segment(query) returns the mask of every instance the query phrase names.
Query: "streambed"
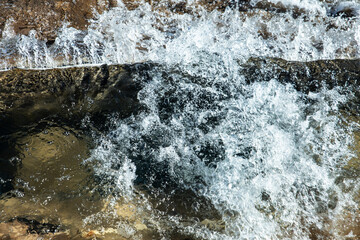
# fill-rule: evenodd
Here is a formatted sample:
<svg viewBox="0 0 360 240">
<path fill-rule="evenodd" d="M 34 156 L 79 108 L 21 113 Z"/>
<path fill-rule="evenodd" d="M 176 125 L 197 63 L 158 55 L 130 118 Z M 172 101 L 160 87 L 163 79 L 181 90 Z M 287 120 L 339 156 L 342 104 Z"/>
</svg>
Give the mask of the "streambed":
<svg viewBox="0 0 360 240">
<path fill-rule="evenodd" d="M 96 15 L 84 31 L 65 25 L 57 33 L 57 37 L 50 42 L 38 38 L 35 31 L 27 35 L 13 34 L 10 21 L 6 26 L 1 40 L 0 105 L 0 175 L 1 179 L 0 232 L 2 238 L 89 239 L 359 239 L 359 87 L 359 32 L 358 3 L 354 1 L 345 3 L 311 0 L 291 2 L 283 1 L 216 2 L 209 6 L 194 2 L 180 4 L 141 2 L 134 4 L 118 1 L 117 6 Z"/>
<path fill-rule="evenodd" d="M 3 122 L 12 128 L 4 128 L 2 138 L 2 180 L 1 221 L 20 221 L 24 219 L 54 225 L 52 232 L 65 232 L 67 238 L 79 238 L 182 239 L 237 238 L 247 234 L 285 238 L 333 238 L 357 233 L 358 180 L 359 170 L 358 149 L 357 84 L 358 74 L 357 61 L 286 62 L 280 59 L 253 59 L 239 68 L 239 77 L 235 82 L 225 75 L 227 81 L 219 80 L 219 76 L 206 77 L 151 63 L 130 66 L 109 66 L 77 68 L 55 70 L 13 70 L 3 73 L 2 81 L 17 90 L 20 97 L 26 89 L 26 106 L 20 101 L 14 108 L 3 105 Z M 55 89 L 57 98 L 49 100 L 50 93 L 38 88 L 24 88 L 31 78 Z M 114 96 L 134 105 L 133 110 L 113 104 Z M 13 117 L 23 116 L 34 121 L 12 121 Z M 257 216 L 256 222 L 246 223 L 250 216 Z M 305 67 L 313 78 L 307 78 L 302 71 Z M 88 87 L 77 89 L 85 80 Z M 4 90 L 1 98 L 6 100 L 8 94 Z M 327 71 L 316 71 L 325 66 Z M 345 222 L 346 228 L 337 228 Z M 244 230 L 234 230 L 240 225 Z"/>
</svg>

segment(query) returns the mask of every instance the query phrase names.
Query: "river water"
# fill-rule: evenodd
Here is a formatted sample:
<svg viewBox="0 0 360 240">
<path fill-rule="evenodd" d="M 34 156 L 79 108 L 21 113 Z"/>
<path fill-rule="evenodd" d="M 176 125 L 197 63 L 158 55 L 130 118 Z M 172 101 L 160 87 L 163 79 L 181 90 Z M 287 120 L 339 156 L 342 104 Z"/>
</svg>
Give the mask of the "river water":
<svg viewBox="0 0 360 240">
<path fill-rule="evenodd" d="M 85 179 L 93 178 L 96 186 L 78 190 L 62 189 L 63 193 L 72 190 L 75 197 L 60 201 L 81 202 L 80 196 L 103 198 L 109 211 L 104 211 L 98 206 L 79 204 L 82 208 L 61 211 L 82 211 L 78 220 L 85 229 L 101 229 L 106 221 L 108 231 L 130 239 L 207 239 L 355 239 L 359 237 L 359 201 L 358 124 L 357 117 L 345 111 L 344 107 L 352 98 L 351 89 L 340 86 L 330 89 L 323 85 L 311 92 L 300 92 L 290 84 L 280 83 L 276 77 L 268 81 L 247 82 L 247 76 L 243 74 L 242 66 L 250 57 L 279 58 L 291 61 L 309 61 L 341 58 L 345 59 L 360 58 L 360 20 L 356 17 L 360 10 L 360 3 L 311 0 L 279 1 L 271 0 L 266 3 L 273 7 L 272 12 L 257 8 L 244 12 L 229 8 L 224 11 L 206 11 L 194 1 L 188 1 L 188 12 L 181 14 L 159 9 L 154 11 L 149 4 L 142 3 L 138 9 L 129 11 L 120 0 L 119 6 L 96 17 L 85 32 L 64 26 L 52 47 L 33 36 L 13 36 L 10 28 L 0 43 L 4 54 L 16 54 L 16 66 L 24 68 L 50 68 L 72 65 L 123 64 L 150 62 L 155 65 L 144 75 L 137 74 L 134 80 L 142 85 L 137 97 L 143 109 L 138 113 L 124 119 L 115 114 L 109 116 L 104 123 L 108 128 L 101 133 L 91 130 L 86 134 L 91 144 L 87 153 L 68 150 L 77 156 L 66 157 L 74 169 L 70 173 L 60 163 L 51 169 L 52 175 L 57 169 L 64 174 L 56 178 L 60 182 L 73 177 L 76 184 L 89 184 Z M 122 206 L 138 208 L 135 221 L 125 215 L 126 221 L 116 221 L 114 215 Z M 347 6 L 355 17 L 351 18 L 336 15 Z M 22 173 L 22 181 L 28 182 L 34 181 L 31 173 Z M 6 69 L 12 67 L 4 60 L 0 67 Z M 88 119 L 83 119 L 83 125 L 92 124 Z M 39 133 L 35 138 L 47 140 Z M 59 196 L 50 192 L 43 196 Z M 254 0 L 250 2 L 254 7 L 259 1 Z M 48 183 L 47 188 L 57 188 Z M 119 206 L 119 198 L 125 204 Z M 36 203 L 36 194 L 32 193 L 33 198 Z"/>
</svg>

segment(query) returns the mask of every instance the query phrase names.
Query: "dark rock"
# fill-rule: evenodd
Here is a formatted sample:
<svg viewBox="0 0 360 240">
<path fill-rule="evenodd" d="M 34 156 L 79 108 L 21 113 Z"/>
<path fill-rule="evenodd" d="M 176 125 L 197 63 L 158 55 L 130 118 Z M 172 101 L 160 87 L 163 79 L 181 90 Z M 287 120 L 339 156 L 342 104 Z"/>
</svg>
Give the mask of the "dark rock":
<svg viewBox="0 0 360 240">
<path fill-rule="evenodd" d="M 149 81 L 149 72 L 155 64 L 147 63 L 130 65 L 105 65 L 93 67 L 63 68 L 44 70 L 31 70 L 13 69 L 8 71 L 0 72 L 0 130 L 1 136 L 11 131 L 12 127 L 20 126 L 29 122 L 34 122 L 47 117 L 56 115 L 65 119 L 82 119 L 86 114 L 101 119 L 106 114 L 116 112 L 122 117 L 126 117 L 136 112 L 141 107 L 137 99 L 137 94 L 141 87 L 141 81 Z M 241 73 L 245 76 L 248 83 L 256 81 L 267 81 L 271 79 L 276 79 L 284 83 L 290 83 L 298 90 L 304 92 L 316 91 L 323 86 L 330 88 L 337 86 L 354 86 L 358 84 L 360 77 L 360 60 L 323 60 L 308 62 L 292 62 L 281 59 L 267 58 L 250 58 L 242 67 Z"/>
<path fill-rule="evenodd" d="M 303 62 L 287 61 L 282 59 L 266 58 L 251 58 L 246 64 L 242 65 L 242 73 L 245 75 L 248 82 L 259 81 L 267 81 L 272 79 L 276 79 L 284 83 L 291 83 L 298 90 L 307 93 L 311 91 L 317 91 L 320 87 L 325 86 L 331 89 L 336 86 L 355 86 L 360 80 L 360 59 L 350 60 L 341 59 L 333 60 L 321 60 L 309 62 Z"/>
<path fill-rule="evenodd" d="M 66 233 L 62 232 L 58 232 L 53 228 L 55 225 L 44 223 L 40 223 L 36 221 L 30 220 L 24 218 L 22 219 L 18 219 L 12 220 L 8 222 L 4 222 L 0 223 L 0 239 L 4 240 L 19 239 L 34 240 L 38 239 L 51 240 L 49 239 L 56 240 L 69 240 L 70 236 Z"/>
<path fill-rule="evenodd" d="M 133 74 L 138 73 L 135 69 L 136 65 L 128 66 L 124 65 L 114 66 L 103 65 L 97 67 L 63 68 L 44 70 L 28 70 L 14 69 L 4 72 L 0 72 L 0 130 L 1 136 L 11 131 L 11 129 L 29 123 L 35 122 L 41 119 L 54 115 L 65 118 L 81 119 L 87 114 L 94 116 L 101 116 L 111 112 L 117 112 L 122 116 L 127 116 L 135 112 L 138 107 L 137 98 L 137 92 L 140 88 L 140 84 L 133 81 Z"/>
<path fill-rule="evenodd" d="M 280 13 L 291 12 L 294 17 L 297 17 L 301 15 L 306 13 L 306 10 L 295 6 L 286 6 L 281 3 L 275 3 L 267 1 L 260 1 L 254 5 L 250 0 L 199 0 L 192 3 L 181 2 L 181 3 L 170 1 L 172 0 L 145 0 L 145 2 L 151 5 L 153 11 L 158 11 L 160 12 L 181 14 L 184 13 L 196 13 L 196 9 L 200 6 L 209 12 L 214 11 L 218 11 L 223 12 L 227 9 L 236 10 L 242 12 L 247 12 L 253 10 L 257 10 L 261 9 L 267 12 L 276 13 Z M 130 10 L 134 10 L 143 4 L 144 2 L 137 0 L 123 0 L 124 5 Z"/>
<path fill-rule="evenodd" d="M 200 3 L 200 5 L 204 6 L 208 11 L 218 10 L 223 11 L 227 9 L 227 8 L 232 9 L 236 9 L 240 11 L 245 11 L 249 9 L 251 7 L 250 2 L 249 0 L 205 0 L 201 0 Z"/>
<path fill-rule="evenodd" d="M 336 4 L 330 9 L 330 16 L 336 17 L 349 18 L 359 17 L 360 13 L 360 4 L 358 3 L 347 1 L 341 2 L 341 1 Z"/>
<path fill-rule="evenodd" d="M 9 193 L 13 188 L 13 180 L 18 167 L 18 162 L 16 157 L 18 153 L 15 149 L 14 141 L 21 138 L 21 134 L 26 133 L 30 134 L 32 129 L 42 128 L 38 125 L 48 121 L 76 127 L 80 127 L 85 116 L 89 116 L 92 125 L 101 128 L 106 127 L 104 123 L 108 114 L 117 113 L 119 117 L 126 117 L 137 112 L 140 106 L 137 99 L 137 94 L 140 88 L 140 81 L 134 80 L 136 74 L 146 76 L 145 72 L 152 68 L 150 64 L 135 64 L 131 65 L 111 66 L 105 65 L 94 67 L 68 68 L 41 70 L 28 70 L 14 69 L 0 73 L 0 194 Z"/>
<path fill-rule="evenodd" d="M 355 59 L 351 60 L 347 59 L 326 60 L 322 60 L 307 62 L 303 62 L 287 61 L 282 59 L 264 58 L 251 58 L 247 63 L 242 65 L 242 71 L 248 83 L 256 81 L 267 81 L 274 79 L 286 84 L 287 83 L 293 85 L 297 90 L 306 94 L 310 92 L 316 92 L 325 87 L 329 89 L 339 86 L 343 87 L 341 91 L 345 94 L 352 95 L 351 100 L 340 106 L 344 110 L 349 114 L 354 115 L 360 115 L 360 92 L 358 86 L 360 82 L 360 59 Z"/>
<path fill-rule="evenodd" d="M 27 232 L 31 233 L 32 234 L 41 234 L 56 233 L 59 229 L 59 225 L 55 225 L 50 223 L 41 223 L 35 220 L 28 219 L 24 218 L 16 218 L 16 219 L 18 222 L 23 223 L 28 226 Z"/>
</svg>

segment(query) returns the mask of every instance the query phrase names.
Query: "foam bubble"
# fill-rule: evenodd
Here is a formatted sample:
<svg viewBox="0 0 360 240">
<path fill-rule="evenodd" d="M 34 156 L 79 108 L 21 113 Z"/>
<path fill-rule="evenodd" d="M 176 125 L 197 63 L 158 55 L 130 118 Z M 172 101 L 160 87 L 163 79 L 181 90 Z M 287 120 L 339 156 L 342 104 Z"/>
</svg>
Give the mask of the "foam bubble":
<svg viewBox="0 0 360 240">
<path fill-rule="evenodd" d="M 217 52 L 226 55 L 235 56 L 239 59 L 246 59 L 250 56 L 263 56 L 284 58 L 288 60 L 307 61 L 319 59 L 352 58 L 359 57 L 358 40 L 358 33 L 359 19 L 349 20 L 345 18 L 328 16 L 327 12 L 332 7 L 328 3 L 312 0 L 292 2 L 286 1 L 280 1 L 288 10 L 283 13 L 258 9 L 248 12 L 239 12 L 235 10 L 227 9 L 223 14 L 217 11 L 207 12 L 203 10 L 194 3 L 188 3 L 189 13 L 180 14 L 155 10 L 147 3 L 142 3 L 137 9 L 130 11 L 122 4 L 98 16 L 90 25 L 86 31 L 82 31 L 70 28 L 64 22 L 64 27 L 59 30 L 57 39 L 52 46 L 47 46 L 43 41 L 33 39 L 32 34 L 28 37 L 22 36 L 15 46 L 5 45 L 10 39 L 15 39 L 20 37 L 11 35 L 2 39 L 0 43 L 16 60 L 16 65 L 20 67 L 41 68 L 69 65 L 94 64 L 118 64 L 151 61 L 177 62 L 188 61 L 200 51 Z M 301 17 L 293 16 L 293 5 L 306 10 L 299 13 Z M 339 3 L 334 11 L 339 11 L 350 4 Z M 10 65 L 5 60 L 0 67 L 5 68 Z M 1 57 L 6 59 L 7 53 L 3 53 Z M 7 32 L 11 32 L 9 23 Z"/>
</svg>

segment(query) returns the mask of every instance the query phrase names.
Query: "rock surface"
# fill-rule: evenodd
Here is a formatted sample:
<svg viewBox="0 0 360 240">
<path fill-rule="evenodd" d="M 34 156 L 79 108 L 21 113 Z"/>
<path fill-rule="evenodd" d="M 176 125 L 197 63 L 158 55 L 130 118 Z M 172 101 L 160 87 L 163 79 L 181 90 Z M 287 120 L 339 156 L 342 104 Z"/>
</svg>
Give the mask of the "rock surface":
<svg viewBox="0 0 360 240">
<path fill-rule="evenodd" d="M 81 119 L 87 114 L 94 116 L 101 116 L 107 113 L 116 112 L 125 117 L 136 112 L 140 107 L 137 98 L 137 93 L 141 88 L 141 83 L 134 80 L 136 74 L 144 75 L 155 65 L 150 63 L 129 65 L 106 65 L 91 67 L 63 68 L 44 70 L 29 70 L 13 69 L 9 71 L 0 72 L 0 120 L 1 126 L 8 126 L 5 128 L 0 126 L 0 133 L 6 133 L 11 131 L 12 126 L 18 126 L 28 122 L 33 122 L 48 116 L 54 115 L 66 118 L 71 117 Z M 254 58 L 242 65 L 242 72 L 246 78 L 247 82 L 260 81 L 266 81 L 277 78 L 280 82 L 293 84 L 296 89 L 305 92 L 314 91 L 326 85 L 329 89 L 335 86 L 355 86 L 360 80 L 360 60 L 325 60 L 310 62 L 291 62 L 280 59 L 264 58 Z M 359 91 L 354 91 L 356 99 L 360 99 Z"/>
<path fill-rule="evenodd" d="M 51 43 L 55 39 L 57 30 L 62 26 L 65 21 L 69 22 L 71 27 L 79 29 L 85 29 L 89 22 L 94 16 L 94 11 L 101 13 L 116 5 L 116 0 L 78 0 L 74 1 L 70 0 L 3 0 L 0 4 L 0 37 L 6 37 L 5 34 L 10 34 L 3 31 L 6 25 L 11 26 L 16 34 L 28 35 L 31 30 L 36 30 L 39 38 L 44 39 Z"/>
<path fill-rule="evenodd" d="M 28 35 L 31 30 L 35 30 L 38 38 L 45 40 L 51 45 L 54 41 L 58 30 L 65 22 L 69 22 L 69 27 L 73 27 L 80 30 L 86 30 L 90 20 L 96 17 L 96 13 L 101 13 L 117 6 L 118 0 L 20 0 L 16 1 L 12 0 L 3 0 L 0 4 L 0 37 L 7 37 L 10 33 L 5 29 L 13 29 L 14 34 Z M 295 18 L 307 12 L 299 7 L 285 6 L 280 3 L 273 3 L 273 1 L 260 1 L 254 4 L 249 0 L 200 0 L 188 2 L 184 1 L 158 0 L 147 0 L 143 1 L 137 0 L 121 0 L 128 10 L 133 10 L 145 3 L 150 4 L 153 11 L 181 14 L 186 13 L 192 13 L 200 6 L 209 11 L 224 11 L 228 8 L 232 9 L 236 9 L 243 12 L 259 9 L 269 12 L 276 13 L 283 13 L 291 10 Z M 355 17 L 358 13 L 358 5 L 338 4 L 331 7 L 330 15 L 335 17 L 339 16 L 344 17 Z"/>
<path fill-rule="evenodd" d="M 357 84 L 360 80 L 360 59 L 350 60 L 339 59 L 335 60 L 321 60 L 309 62 L 294 62 L 281 59 L 267 58 L 253 58 L 243 65 L 243 74 L 245 75 L 248 82 L 259 81 L 267 81 L 273 79 L 278 79 L 280 82 L 293 84 L 296 88 L 296 89 L 304 92 L 315 91 L 321 87 L 326 85 L 328 88 L 332 88 L 336 86 L 347 86 Z"/>
<path fill-rule="evenodd" d="M 48 240 L 52 239 L 53 240 L 71 240 L 67 233 L 56 233 L 49 228 L 47 228 L 46 224 L 36 223 L 33 221 L 23 220 L 17 220 L 8 222 L 4 222 L 0 223 L 0 240 L 35 240 L 39 239 Z M 45 232 L 41 232 L 42 229 Z"/>
<path fill-rule="evenodd" d="M 143 76 L 155 66 L 151 62 L 131 65 L 106 65 L 90 67 L 66 68 L 43 70 L 31 70 L 13 69 L 8 71 L 0 72 L 0 121 L 11 120 L 11 124 L 7 128 L 13 124 L 20 123 L 25 119 L 30 122 L 54 114 L 81 118 L 86 114 L 102 114 L 110 112 L 118 112 L 125 116 L 134 113 L 140 107 L 137 98 L 137 93 L 141 88 L 141 83 L 135 80 L 137 74 Z M 329 89 L 338 86 L 348 86 L 358 84 L 360 77 L 360 60 L 322 60 L 310 62 L 290 62 L 282 59 L 264 58 L 254 58 L 242 65 L 242 71 L 248 83 L 255 81 L 266 81 L 277 78 L 280 82 L 293 84 L 297 89 L 304 92 L 315 91 L 326 85 Z M 0 128 L 0 132 L 6 131 Z"/>
<path fill-rule="evenodd" d="M 4 72 L 0 72 L 0 105 L 1 119 L 0 126 L 6 126 L 6 130 L 0 128 L 0 144 L 3 140 L 1 137 L 10 132 L 8 126 L 20 126 L 28 122 L 34 122 L 52 115 L 80 118 L 85 115 L 104 114 L 116 111 L 125 116 L 134 113 L 141 107 L 137 99 L 137 94 L 142 85 L 137 76 L 148 76 L 148 71 L 156 71 L 158 66 L 152 63 L 144 63 L 131 65 L 107 65 L 88 67 L 50 69 L 46 70 L 30 70 L 14 69 Z M 284 83 L 293 84 L 298 90 L 306 93 L 310 91 L 318 91 L 324 84 L 329 88 L 352 85 L 356 87 L 360 78 L 360 60 L 328 60 L 309 62 L 291 62 L 280 59 L 262 58 L 254 58 L 242 65 L 241 71 L 248 83 L 276 79 Z M 86 145 L 76 143 L 76 135 L 71 134 L 76 130 L 66 131 L 55 126 L 47 129 L 46 133 L 41 131 L 24 138 L 18 137 L 19 152 L 23 151 L 23 168 L 16 173 L 28 182 L 34 171 L 29 174 L 25 169 L 34 169 L 33 166 L 39 166 L 53 162 L 73 162 L 66 152 L 82 149 L 86 152 Z M 173 213 L 186 217 L 199 219 L 203 227 L 220 232 L 224 230 L 225 225 L 211 212 L 211 208 L 200 209 L 200 213 L 188 211 L 190 205 L 195 196 L 181 192 L 172 196 L 178 199 L 171 200 L 174 204 L 172 208 Z M 152 237 L 151 226 L 140 210 L 134 202 L 117 204 L 110 208 L 109 213 L 114 215 L 117 222 L 128 224 L 133 231 L 145 233 Z M 42 190 L 43 197 L 52 196 L 54 200 L 47 203 L 46 209 L 58 209 L 61 219 L 74 219 L 81 223 L 81 217 L 75 218 L 73 209 L 67 207 L 73 203 L 84 204 L 83 198 L 84 194 L 78 194 L 68 195 L 69 189 L 65 184 L 66 178 L 61 186 L 56 188 L 64 194 L 52 194 Z M 12 212 L 6 216 L 22 216 L 35 207 L 23 203 L 15 197 L 0 201 L 1 217 L 7 211 Z M 125 238 L 129 238 L 125 231 L 120 234 L 119 229 L 110 226 L 102 232 L 97 228 L 86 230 L 79 238 L 93 239 L 107 235 L 112 236 L 118 234 Z M 25 226 L 21 225 L 16 225 L 22 235 L 18 239 L 30 239 L 40 233 L 26 235 L 22 233 Z M 102 206 L 101 201 L 90 201 L 91 212 L 97 212 Z M 150 201 L 155 208 L 161 212 L 170 212 L 167 207 Z M 51 215 L 42 208 L 37 208 L 38 216 Z M 357 223 L 353 222 L 354 227 L 350 227 L 343 231 L 346 234 L 356 228 Z M 161 71 L 177 71 L 180 69 L 167 69 L 166 66 L 160 66 Z M 5 239 L 9 239 L 10 233 L 4 230 L 1 236 Z M 49 169 L 41 168 L 56 179 L 61 177 L 50 173 Z M 61 222 L 66 225 L 75 225 L 73 221 L 66 222 L 65 220 Z M 10 229 L 10 222 L 4 222 L 0 227 L 7 225 L 6 229 Z M 65 152 L 62 156 L 58 155 L 59 151 Z M 39 190 L 43 183 L 35 187 Z M 45 185 L 44 189 L 55 189 L 49 187 Z M 140 78 L 147 81 L 149 77 Z M 77 188 L 78 184 L 70 184 Z M 209 205 L 204 202 L 203 206 Z M 343 224 L 340 218 L 339 223 Z"/>
<path fill-rule="evenodd" d="M 138 106 L 136 97 L 139 89 L 139 84 L 134 81 L 132 75 L 137 73 L 148 66 L 146 64 L 138 65 L 125 65 L 111 66 L 105 65 L 93 67 L 67 68 L 63 68 L 44 70 L 27 70 L 15 69 L 4 72 L 0 72 L 0 120 L 1 124 L 0 131 L 3 134 L 11 131 L 12 126 L 19 126 L 28 122 L 35 122 L 43 118 L 51 115 L 55 115 L 66 118 L 73 117 L 82 119 L 85 114 L 98 115 L 104 114 L 110 112 L 119 112 L 124 116 L 131 114 L 136 110 Z"/>
<path fill-rule="evenodd" d="M 80 30 L 85 30 L 90 20 L 94 18 L 96 13 L 101 13 L 117 6 L 117 0 L 27 0 L 5 0 L 0 3 L 0 37 L 6 37 L 11 33 L 4 31 L 8 28 L 13 29 L 15 34 L 28 35 L 31 30 L 35 30 L 38 38 L 45 40 L 51 44 L 55 40 L 58 29 L 66 22 L 70 23 L 69 27 L 73 27 Z M 184 2 L 180 3 L 171 1 L 151 0 L 144 1 L 151 5 L 154 11 L 158 11 L 180 13 L 190 12 L 189 5 Z M 197 3 L 209 11 L 216 10 L 224 11 L 228 7 L 233 8 L 237 6 L 243 10 L 247 9 L 245 6 L 249 7 L 249 1 L 240 1 L 240 5 L 236 5 L 236 1 L 232 0 L 220 1 L 222 0 L 212 0 L 208 1 L 202 0 Z M 122 0 L 128 10 L 133 10 L 140 6 L 143 2 L 136 0 Z"/>
</svg>

